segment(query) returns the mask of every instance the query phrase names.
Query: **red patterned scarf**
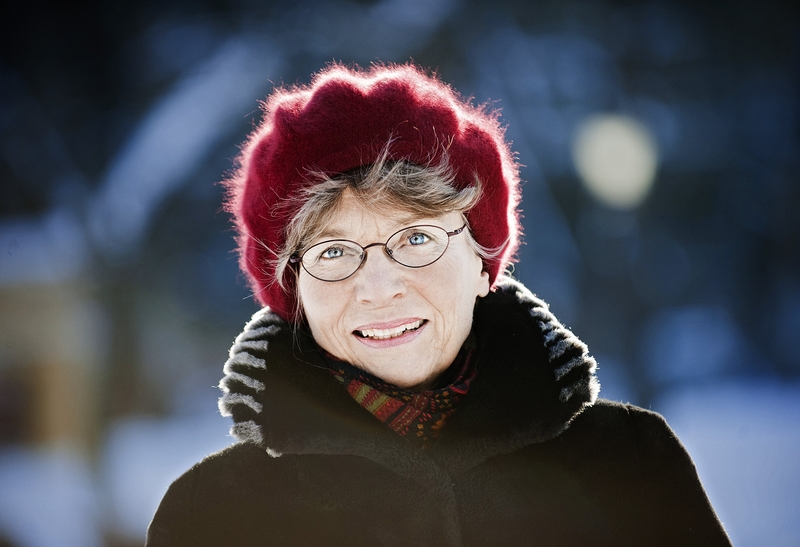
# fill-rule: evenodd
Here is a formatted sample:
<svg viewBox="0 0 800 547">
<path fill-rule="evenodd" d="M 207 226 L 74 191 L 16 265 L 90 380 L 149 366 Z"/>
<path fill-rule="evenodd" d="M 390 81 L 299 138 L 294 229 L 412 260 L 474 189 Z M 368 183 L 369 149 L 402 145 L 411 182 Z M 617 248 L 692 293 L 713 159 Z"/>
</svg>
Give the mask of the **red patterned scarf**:
<svg viewBox="0 0 800 547">
<path fill-rule="evenodd" d="M 343 385 L 354 400 L 397 433 L 410 441 L 427 448 L 434 438 L 439 436 L 449 417 L 453 415 L 466 394 L 476 374 L 475 360 L 475 346 L 471 335 L 454 362 L 443 375 L 436 387 L 427 391 L 415 391 L 399 387 L 385 382 L 367 372 L 339 360 L 323 351 L 331 372 Z"/>
</svg>

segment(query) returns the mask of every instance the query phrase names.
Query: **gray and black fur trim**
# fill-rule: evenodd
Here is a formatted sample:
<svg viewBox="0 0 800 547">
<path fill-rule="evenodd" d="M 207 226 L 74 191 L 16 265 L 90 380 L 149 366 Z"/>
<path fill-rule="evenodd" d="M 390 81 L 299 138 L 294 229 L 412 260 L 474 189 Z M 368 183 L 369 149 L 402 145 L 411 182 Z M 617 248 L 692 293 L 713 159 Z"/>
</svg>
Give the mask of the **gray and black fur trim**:
<svg viewBox="0 0 800 547">
<path fill-rule="evenodd" d="M 442 442 L 463 456 L 463 466 L 469 467 L 499 451 L 506 452 L 523 445 L 547 440 L 561 434 L 576 416 L 596 400 L 600 386 L 595 374 L 596 364 L 585 345 L 550 312 L 547 305 L 516 281 L 506 277 L 497 283 L 493 291 L 476 304 L 473 327 L 478 347 L 478 372 L 468 395 L 442 435 Z M 310 336 L 300 328 L 296 330 L 266 308 L 256 313 L 232 346 L 220 385 L 223 394 L 219 401 L 220 412 L 234 419 L 230 434 L 239 441 L 259 444 L 273 454 L 302 453 L 369 453 L 372 435 L 394 435 L 386 426 L 373 418 L 364 421 L 363 411 L 326 369 Z M 398 451 L 407 450 L 398 435 Z"/>
</svg>

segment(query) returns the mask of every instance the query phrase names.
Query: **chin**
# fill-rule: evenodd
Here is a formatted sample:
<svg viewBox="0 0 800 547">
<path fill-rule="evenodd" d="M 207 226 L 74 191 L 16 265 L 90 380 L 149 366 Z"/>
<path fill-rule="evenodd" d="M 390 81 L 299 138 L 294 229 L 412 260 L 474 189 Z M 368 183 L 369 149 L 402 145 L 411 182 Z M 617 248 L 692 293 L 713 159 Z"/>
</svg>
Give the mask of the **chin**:
<svg viewBox="0 0 800 547">
<path fill-rule="evenodd" d="M 397 370 L 401 367 L 407 367 L 409 362 L 413 362 L 413 358 L 403 360 L 398 363 L 375 368 L 364 368 L 374 376 L 384 381 L 405 389 L 415 389 L 430 382 L 434 381 L 438 374 L 433 375 L 424 373 L 422 370 L 412 375 L 405 375 L 401 377 L 394 376 L 386 373 L 388 371 Z"/>
<path fill-rule="evenodd" d="M 391 382 L 400 387 L 407 389 L 417 390 L 428 389 L 434 384 L 441 373 L 429 373 L 427 374 L 421 373 L 412 377 L 405 377 L 394 382 Z"/>
</svg>

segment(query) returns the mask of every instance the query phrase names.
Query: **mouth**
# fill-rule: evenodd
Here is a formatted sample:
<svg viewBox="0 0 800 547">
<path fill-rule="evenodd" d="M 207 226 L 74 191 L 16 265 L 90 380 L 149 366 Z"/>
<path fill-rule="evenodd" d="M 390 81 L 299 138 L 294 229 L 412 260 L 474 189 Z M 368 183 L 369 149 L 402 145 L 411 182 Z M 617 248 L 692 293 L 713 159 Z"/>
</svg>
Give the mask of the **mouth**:
<svg viewBox="0 0 800 547">
<path fill-rule="evenodd" d="M 403 336 L 406 332 L 412 332 L 417 330 L 427 323 L 427 320 L 421 319 L 409 323 L 386 329 L 380 329 L 376 328 L 370 329 L 355 330 L 354 334 L 360 338 L 368 340 L 389 340 Z"/>
</svg>

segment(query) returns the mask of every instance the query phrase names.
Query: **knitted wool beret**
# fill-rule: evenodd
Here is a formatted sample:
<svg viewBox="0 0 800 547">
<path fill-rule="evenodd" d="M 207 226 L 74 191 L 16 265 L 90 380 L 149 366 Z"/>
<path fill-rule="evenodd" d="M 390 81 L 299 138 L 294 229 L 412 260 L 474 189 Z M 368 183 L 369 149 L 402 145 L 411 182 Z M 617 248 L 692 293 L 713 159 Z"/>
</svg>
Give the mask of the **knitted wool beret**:
<svg viewBox="0 0 800 547">
<path fill-rule="evenodd" d="M 487 249 L 503 248 L 498 257 L 483 264 L 492 284 L 512 259 L 518 244 L 519 171 L 496 115 L 463 100 L 447 85 L 411 65 L 374 66 L 368 69 L 352 69 L 333 64 L 316 75 L 308 86 L 277 89 L 263 105 L 264 119 L 243 146 L 234 174 L 225 182 L 228 190 L 227 210 L 232 213 L 238 233 L 240 266 L 247 275 L 257 300 L 285 319 L 295 322 L 295 287 L 293 273 L 287 269 L 283 290 L 275 280 L 274 258 L 285 243 L 287 224 L 300 208 L 295 198 L 305 185 L 314 184 L 310 172 L 334 175 L 374 162 L 388 144 L 389 160 L 405 160 L 422 165 L 438 165 L 445 152 L 459 189 L 474 184 L 475 176 L 482 182 L 481 200 L 466 214 L 474 239 Z"/>
</svg>

